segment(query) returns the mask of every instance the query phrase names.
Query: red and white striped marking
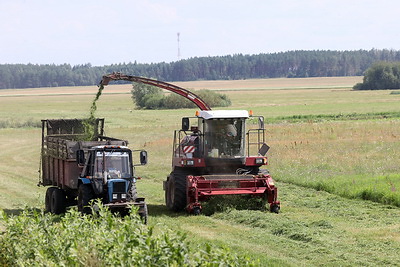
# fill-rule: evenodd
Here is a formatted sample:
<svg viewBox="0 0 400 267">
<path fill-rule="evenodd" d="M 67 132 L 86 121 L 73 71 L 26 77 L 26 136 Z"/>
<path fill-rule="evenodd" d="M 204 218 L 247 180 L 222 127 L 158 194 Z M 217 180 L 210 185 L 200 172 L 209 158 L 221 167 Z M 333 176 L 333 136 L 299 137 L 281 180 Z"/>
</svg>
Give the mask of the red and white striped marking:
<svg viewBox="0 0 400 267">
<path fill-rule="evenodd" d="M 183 153 L 187 154 L 188 153 L 193 153 L 195 151 L 195 147 L 193 146 L 184 146 L 183 149 Z"/>
</svg>

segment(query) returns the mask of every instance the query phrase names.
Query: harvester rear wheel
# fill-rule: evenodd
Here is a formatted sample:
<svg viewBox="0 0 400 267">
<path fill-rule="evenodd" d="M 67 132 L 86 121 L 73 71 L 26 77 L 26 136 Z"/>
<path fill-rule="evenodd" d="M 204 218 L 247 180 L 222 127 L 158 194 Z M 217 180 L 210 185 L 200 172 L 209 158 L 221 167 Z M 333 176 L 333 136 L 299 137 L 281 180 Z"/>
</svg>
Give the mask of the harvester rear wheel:
<svg viewBox="0 0 400 267">
<path fill-rule="evenodd" d="M 65 213 L 66 209 L 66 198 L 65 193 L 62 189 L 56 188 L 53 191 L 51 199 L 51 212 L 55 214 L 60 214 Z"/>
<path fill-rule="evenodd" d="M 92 209 L 90 206 L 90 202 L 93 198 L 94 200 L 94 194 L 92 188 L 90 184 L 81 184 L 78 189 L 78 211 L 79 211 L 83 214 L 90 214 L 92 213 Z"/>
<path fill-rule="evenodd" d="M 165 197 L 166 197 L 166 204 L 168 208 L 174 211 L 182 211 L 186 207 L 187 203 L 187 198 L 186 194 L 187 186 L 187 178 L 186 178 L 188 174 L 184 171 L 180 169 L 175 169 L 170 175 L 168 181 L 168 185 L 167 185 Z"/>
<path fill-rule="evenodd" d="M 47 187 L 45 198 L 45 212 L 51 212 L 51 207 L 52 195 L 55 189 L 58 189 L 55 187 L 49 187 L 48 189 Z"/>
</svg>

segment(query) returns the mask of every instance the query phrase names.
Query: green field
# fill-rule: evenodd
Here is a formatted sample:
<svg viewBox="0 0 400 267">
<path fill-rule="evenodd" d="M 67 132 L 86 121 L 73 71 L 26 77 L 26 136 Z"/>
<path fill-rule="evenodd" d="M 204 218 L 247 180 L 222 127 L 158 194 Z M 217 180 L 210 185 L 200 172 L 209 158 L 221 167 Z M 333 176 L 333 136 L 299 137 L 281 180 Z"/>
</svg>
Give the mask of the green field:
<svg viewBox="0 0 400 267">
<path fill-rule="evenodd" d="M 158 233 L 176 229 L 187 234 L 193 244 L 211 243 L 216 246 L 225 246 L 238 253 L 260 261 L 260 265 L 293 266 L 329 265 L 334 266 L 384 266 L 400 264 L 400 232 L 400 127 L 400 94 L 394 94 L 390 91 L 352 91 L 351 87 L 363 77 L 342 77 L 337 78 L 281 79 L 226 81 L 179 82 L 175 84 L 189 88 L 218 90 L 229 96 L 232 101 L 231 109 L 252 109 L 256 115 L 263 115 L 267 120 L 267 143 L 271 146 L 268 168 L 277 183 L 281 205 L 281 214 L 274 214 L 259 211 L 233 210 L 198 217 L 172 213 L 165 208 L 162 182 L 170 172 L 171 164 L 173 131 L 180 127 L 181 116 L 194 116 L 195 110 L 135 110 L 130 95 L 131 85 L 111 85 L 106 87 L 98 103 L 97 116 L 106 118 L 106 134 L 129 140 L 131 149 L 145 148 L 149 154 L 149 165 L 137 168 L 137 172 L 143 179 L 139 181 L 138 190 L 147 200 L 149 207 L 149 224 Z M 37 188 L 41 135 L 40 120 L 52 118 L 77 118 L 88 117 L 91 103 L 97 91 L 97 86 L 76 88 L 46 88 L 14 90 L 0 90 L 0 208 L 9 214 L 18 214 L 25 206 L 43 209 L 45 188 Z"/>
</svg>

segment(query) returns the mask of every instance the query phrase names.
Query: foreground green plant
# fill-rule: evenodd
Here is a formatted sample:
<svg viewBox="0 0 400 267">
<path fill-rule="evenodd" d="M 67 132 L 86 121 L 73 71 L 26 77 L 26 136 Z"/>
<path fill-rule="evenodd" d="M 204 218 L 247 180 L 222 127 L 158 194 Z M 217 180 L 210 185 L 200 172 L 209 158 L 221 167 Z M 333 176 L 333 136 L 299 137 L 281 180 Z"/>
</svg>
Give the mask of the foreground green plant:
<svg viewBox="0 0 400 267">
<path fill-rule="evenodd" d="M 24 210 L 20 216 L 7 216 L 4 211 L 0 211 L 1 218 L 6 229 L 0 237 L 0 266 L 7 266 L 244 266 L 253 265 L 247 259 L 238 257 L 225 249 L 217 248 L 207 245 L 203 248 L 193 247 L 186 240 L 186 235 L 179 233 L 167 232 L 156 236 L 153 232 L 153 228 L 145 226 L 135 212 L 131 212 L 131 216 L 122 218 L 114 215 L 106 208 L 99 205 L 99 212 L 91 216 L 83 216 L 75 210 L 71 210 L 62 217 L 58 217 L 35 210 Z"/>
</svg>

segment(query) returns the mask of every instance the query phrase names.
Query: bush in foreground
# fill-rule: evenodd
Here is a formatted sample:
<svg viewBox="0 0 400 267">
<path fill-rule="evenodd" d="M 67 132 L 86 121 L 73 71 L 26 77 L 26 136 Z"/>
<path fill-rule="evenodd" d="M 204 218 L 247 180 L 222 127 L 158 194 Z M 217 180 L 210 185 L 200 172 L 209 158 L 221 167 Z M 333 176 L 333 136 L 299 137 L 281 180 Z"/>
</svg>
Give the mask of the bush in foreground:
<svg viewBox="0 0 400 267">
<path fill-rule="evenodd" d="M 5 230 L 0 237 L 0 266 L 7 266 L 252 266 L 252 263 L 231 253 L 227 249 L 215 248 L 207 245 L 203 248 L 194 247 L 187 242 L 184 234 L 169 232 L 158 235 L 154 235 L 152 227 L 145 226 L 134 212 L 128 217 L 123 218 L 115 216 L 105 208 L 101 207 L 97 215 L 89 216 L 83 216 L 75 210 L 71 210 L 61 217 L 32 210 L 25 210 L 20 216 L 8 216 L 0 210 L 2 220 Z"/>
</svg>

